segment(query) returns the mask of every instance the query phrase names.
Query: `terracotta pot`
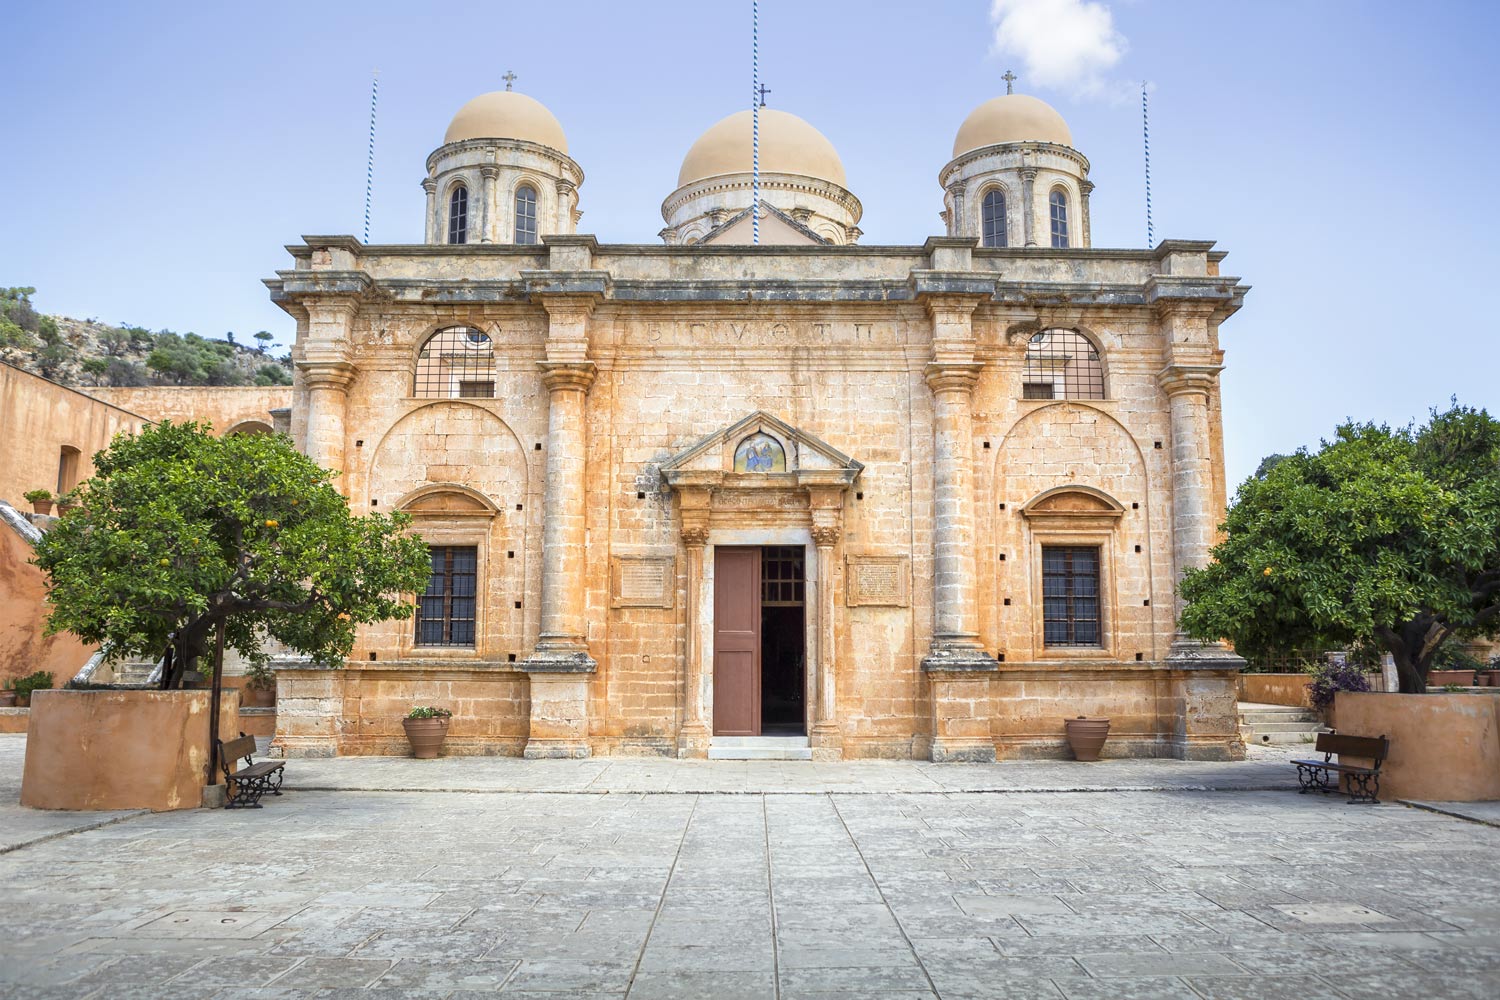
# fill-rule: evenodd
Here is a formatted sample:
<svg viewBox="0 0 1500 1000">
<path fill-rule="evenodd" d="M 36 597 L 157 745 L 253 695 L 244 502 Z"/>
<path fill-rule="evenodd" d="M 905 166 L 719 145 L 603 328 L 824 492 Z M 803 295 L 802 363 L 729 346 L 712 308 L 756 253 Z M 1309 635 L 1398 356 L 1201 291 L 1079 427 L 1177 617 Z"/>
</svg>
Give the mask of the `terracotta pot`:
<svg viewBox="0 0 1500 1000">
<path fill-rule="evenodd" d="M 1456 684 L 1460 686 L 1473 686 L 1475 682 L 1475 670 L 1435 670 L 1429 672 L 1428 681 L 1429 688 L 1442 686 L 1448 684 Z"/>
<path fill-rule="evenodd" d="M 17 696 L 15 691 L 10 689 L 0 689 L 0 707 L 15 707 L 17 704 Z"/>
<path fill-rule="evenodd" d="M 276 690 L 274 686 L 266 688 L 247 687 L 241 689 L 242 706 L 249 707 L 274 707 L 276 702 Z"/>
<path fill-rule="evenodd" d="M 1065 730 L 1070 745 L 1077 760 L 1089 762 L 1099 760 L 1099 753 L 1106 740 L 1110 725 L 1109 718 L 1091 718 L 1081 717 L 1065 719 Z"/>
<path fill-rule="evenodd" d="M 33 513 L 40 515 L 50 515 L 53 508 L 53 501 L 50 500 L 40 501 L 32 501 Z"/>
<path fill-rule="evenodd" d="M 403 718 L 403 726 L 413 751 L 413 756 L 418 759 L 433 759 L 438 757 L 446 738 L 449 725 L 449 717 L 437 717 L 433 718 Z"/>
</svg>

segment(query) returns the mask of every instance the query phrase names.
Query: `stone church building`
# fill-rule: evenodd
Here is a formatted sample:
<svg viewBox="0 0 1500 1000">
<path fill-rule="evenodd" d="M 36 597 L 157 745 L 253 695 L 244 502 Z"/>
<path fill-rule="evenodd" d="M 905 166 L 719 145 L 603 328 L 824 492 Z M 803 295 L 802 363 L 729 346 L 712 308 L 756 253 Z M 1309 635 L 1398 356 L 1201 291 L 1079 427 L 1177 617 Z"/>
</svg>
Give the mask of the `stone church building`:
<svg viewBox="0 0 1500 1000">
<path fill-rule="evenodd" d="M 759 109 L 759 175 L 752 174 L 751 111 L 715 123 L 686 151 L 657 244 L 604 244 L 578 231 L 584 174 L 557 119 L 533 98 L 503 90 L 465 104 L 426 163 L 426 236 L 420 244 L 364 245 L 349 236 L 307 236 L 268 288 L 297 324 L 291 430 L 296 443 L 340 478 L 355 511 L 407 511 L 431 549 L 432 575 L 414 618 L 365 629 L 343 669 L 281 663 L 276 744 L 286 755 L 405 753 L 400 719 L 414 703 L 453 709 L 449 752 L 539 757 L 625 754 L 966 760 L 1065 755 L 1064 717 L 1109 716 L 1107 754 L 1225 760 L 1243 753 L 1235 713 L 1234 656 L 1175 636 L 1174 580 L 1205 560 L 1226 502 L 1222 456 L 1219 329 L 1246 292 L 1209 242 L 1167 241 L 1152 249 L 1095 249 L 1091 242 L 1089 164 L 1057 111 L 1029 95 L 994 97 L 962 121 L 932 200 L 946 228 L 920 245 L 861 246 L 861 207 L 832 143 L 804 120 L 778 109 Z"/>
</svg>

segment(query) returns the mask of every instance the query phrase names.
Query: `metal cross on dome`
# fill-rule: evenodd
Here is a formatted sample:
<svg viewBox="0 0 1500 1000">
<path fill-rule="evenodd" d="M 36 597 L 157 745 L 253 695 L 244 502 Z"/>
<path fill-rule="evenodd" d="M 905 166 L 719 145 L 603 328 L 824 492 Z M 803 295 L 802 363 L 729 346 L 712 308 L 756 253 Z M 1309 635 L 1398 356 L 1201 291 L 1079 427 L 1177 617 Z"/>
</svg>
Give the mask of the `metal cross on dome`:
<svg viewBox="0 0 1500 1000">
<path fill-rule="evenodd" d="M 512 71 L 508 70 L 506 74 L 501 77 L 506 82 L 506 91 L 512 91 L 513 87 L 513 82 L 519 77 Z"/>
<path fill-rule="evenodd" d="M 1008 70 L 1001 78 L 1006 82 L 1008 96 L 1013 93 L 1013 84 L 1018 78 L 1012 71 Z"/>
<path fill-rule="evenodd" d="M 763 84 L 758 87 L 759 101 L 759 107 L 766 107 L 765 94 L 773 92 Z"/>
</svg>

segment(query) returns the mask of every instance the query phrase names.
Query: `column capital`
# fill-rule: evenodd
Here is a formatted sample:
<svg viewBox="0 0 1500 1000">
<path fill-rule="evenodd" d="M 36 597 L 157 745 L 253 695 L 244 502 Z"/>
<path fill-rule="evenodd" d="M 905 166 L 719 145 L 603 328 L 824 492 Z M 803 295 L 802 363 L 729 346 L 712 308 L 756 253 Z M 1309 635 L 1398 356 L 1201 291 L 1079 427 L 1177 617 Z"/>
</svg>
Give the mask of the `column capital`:
<svg viewBox="0 0 1500 1000">
<path fill-rule="evenodd" d="M 835 524 L 814 524 L 811 529 L 812 538 L 818 548 L 830 548 L 837 544 L 842 535 L 842 528 Z"/>
<path fill-rule="evenodd" d="M 1157 376 L 1158 384 L 1169 397 L 1185 394 L 1209 394 L 1217 383 L 1219 373 L 1223 369 L 1223 365 L 1191 365 L 1180 364 L 1169 366 L 1161 370 Z"/>
<path fill-rule="evenodd" d="M 498 178 L 500 171 L 499 166 L 494 164 L 482 164 L 480 168 L 481 177 L 486 180 L 492 181 Z"/>
<path fill-rule="evenodd" d="M 706 545 L 709 537 L 709 529 L 707 523 L 700 524 L 684 525 L 680 532 L 683 542 L 690 547 L 696 547 Z"/>
<path fill-rule="evenodd" d="M 951 391 L 960 391 L 968 394 L 977 383 L 982 364 L 978 362 L 931 362 L 926 366 L 925 377 L 930 389 L 935 393 Z"/>
<path fill-rule="evenodd" d="M 550 392 L 571 391 L 587 392 L 595 380 L 597 367 L 591 362 L 545 362 L 537 362 L 542 372 L 543 383 Z"/>
<path fill-rule="evenodd" d="M 602 295 L 594 292 L 566 293 L 554 293 L 540 292 L 533 295 L 533 300 L 539 302 L 547 312 L 550 319 L 556 322 L 573 323 L 582 322 L 588 319 L 602 299 Z"/>
<path fill-rule="evenodd" d="M 429 177 L 424 179 L 420 182 L 423 190 L 429 195 L 434 194 L 438 186 L 435 178 Z"/>
<path fill-rule="evenodd" d="M 312 361 L 301 363 L 301 369 L 304 383 L 310 389 L 330 389 L 342 392 L 347 390 L 354 380 L 355 368 L 351 363 L 343 361 Z"/>
<path fill-rule="evenodd" d="M 557 180 L 557 190 L 560 195 L 572 195 L 576 190 L 576 186 L 570 181 L 563 179 Z"/>
</svg>

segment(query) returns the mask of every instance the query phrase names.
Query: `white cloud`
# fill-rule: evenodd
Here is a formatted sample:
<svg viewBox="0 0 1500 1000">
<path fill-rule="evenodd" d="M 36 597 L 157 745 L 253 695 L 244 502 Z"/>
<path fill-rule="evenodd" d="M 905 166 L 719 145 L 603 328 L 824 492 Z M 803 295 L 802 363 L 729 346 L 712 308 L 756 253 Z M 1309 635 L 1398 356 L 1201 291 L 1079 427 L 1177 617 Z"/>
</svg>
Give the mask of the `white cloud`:
<svg viewBox="0 0 1500 1000">
<path fill-rule="evenodd" d="M 994 29 L 993 50 L 997 55 L 1017 60 L 1022 89 L 1057 89 L 1079 98 L 1099 97 L 1112 98 L 1130 87 L 1109 79 L 1109 74 L 1120 61 L 1129 45 L 1115 27 L 1109 6 L 1093 0 L 992 0 L 990 16 Z"/>
</svg>

